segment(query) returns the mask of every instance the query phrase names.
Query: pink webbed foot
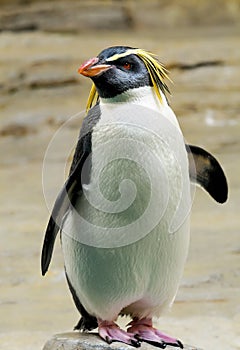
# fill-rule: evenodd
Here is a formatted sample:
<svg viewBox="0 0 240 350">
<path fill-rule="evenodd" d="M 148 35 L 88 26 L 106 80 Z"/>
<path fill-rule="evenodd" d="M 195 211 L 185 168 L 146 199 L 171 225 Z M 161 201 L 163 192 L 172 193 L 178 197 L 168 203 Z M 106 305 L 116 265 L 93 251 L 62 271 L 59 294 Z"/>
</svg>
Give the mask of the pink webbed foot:
<svg viewBox="0 0 240 350">
<path fill-rule="evenodd" d="M 183 349 L 183 346 L 181 342 L 175 338 L 173 338 L 167 335 L 152 327 L 152 320 L 150 319 L 145 318 L 140 320 L 139 319 L 135 319 L 131 322 L 128 324 L 132 327 L 128 328 L 128 330 L 131 334 L 135 334 L 135 337 L 141 341 L 143 341 L 155 346 L 165 349 L 167 345 L 169 345 Z"/>
<path fill-rule="evenodd" d="M 135 336 L 135 335 L 125 331 L 119 328 L 120 327 L 113 322 L 98 320 L 98 330 L 100 337 L 106 341 L 109 344 L 116 341 L 131 345 L 135 347 L 140 347 L 141 343 L 140 342 Z"/>
</svg>

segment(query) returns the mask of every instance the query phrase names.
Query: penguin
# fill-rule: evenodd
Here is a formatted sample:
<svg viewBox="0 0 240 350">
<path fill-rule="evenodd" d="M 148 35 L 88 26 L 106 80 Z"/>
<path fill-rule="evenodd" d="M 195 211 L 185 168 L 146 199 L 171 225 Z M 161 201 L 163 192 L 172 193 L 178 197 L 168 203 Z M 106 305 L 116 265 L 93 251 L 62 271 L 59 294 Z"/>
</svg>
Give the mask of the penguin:
<svg viewBox="0 0 240 350">
<path fill-rule="evenodd" d="M 118 341 L 137 347 L 146 342 L 163 349 L 168 345 L 183 348 L 181 341 L 153 327 L 152 317 L 160 317 L 165 310 L 169 309 L 174 301 L 183 272 L 189 245 L 189 217 L 192 201 L 190 188 L 192 182 L 202 187 L 219 203 L 223 203 L 227 200 L 228 188 L 226 177 L 223 170 L 215 157 L 200 147 L 185 144 L 177 119 L 167 100 L 168 87 L 166 83 L 169 74 L 154 54 L 141 49 L 124 46 L 114 46 L 103 50 L 98 56 L 90 59 L 81 65 L 78 72 L 93 81 L 87 104 L 87 112 L 83 122 L 68 178 L 56 199 L 46 231 L 42 249 L 41 264 L 42 274 L 45 275 L 49 267 L 57 234 L 60 233 L 67 282 L 76 306 L 82 316 L 74 329 L 82 331 L 90 331 L 98 327 L 99 336 L 108 343 Z M 132 320 L 127 326 L 126 332 L 115 323 L 119 315 L 129 315 Z"/>
</svg>

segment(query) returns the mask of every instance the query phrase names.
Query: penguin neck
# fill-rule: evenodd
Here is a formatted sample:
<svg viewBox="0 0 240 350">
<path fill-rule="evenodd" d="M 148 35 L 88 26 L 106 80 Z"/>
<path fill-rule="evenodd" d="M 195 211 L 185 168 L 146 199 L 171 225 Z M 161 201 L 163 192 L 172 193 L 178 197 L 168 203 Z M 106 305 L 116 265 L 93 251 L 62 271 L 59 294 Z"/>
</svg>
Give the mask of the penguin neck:
<svg viewBox="0 0 240 350">
<path fill-rule="evenodd" d="M 106 108 L 109 104 L 109 108 L 115 108 L 119 103 L 123 103 L 136 104 L 143 107 L 150 108 L 157 111 L 164 112 L 164 110 L 168 104 L 165 95 L 160 91 L 162 101 L 159 100 L 153 88 L 149 86 L 143 86 L 145 87 L 134 88 L 126 91 L 120 94 L 110 98 L 100 98 L 100 105 L 104 105 Z"/>
<path fill-rule="evenodd" d="M 131 108 L 135 105 L 150 109 L 163 115 L 180 130 L 180 126 L 179 125 L 176 117 L 174 113 L 168 104 L 167 100 L 163 92 L 160 90 L 161 98 L 161 102 L 158 98 L 153 88 L 149 86 L 143 86 L 145 87 L 134 88 L 130 90 L 123 92 L 123 93 L 111 98 L 100 98 L 100 108 L 102 107 L 108 116 L 109 116 L 122 105 L 127 105 Z M 105 118 L 102 116 L 103 120 Z"/>
</svg>

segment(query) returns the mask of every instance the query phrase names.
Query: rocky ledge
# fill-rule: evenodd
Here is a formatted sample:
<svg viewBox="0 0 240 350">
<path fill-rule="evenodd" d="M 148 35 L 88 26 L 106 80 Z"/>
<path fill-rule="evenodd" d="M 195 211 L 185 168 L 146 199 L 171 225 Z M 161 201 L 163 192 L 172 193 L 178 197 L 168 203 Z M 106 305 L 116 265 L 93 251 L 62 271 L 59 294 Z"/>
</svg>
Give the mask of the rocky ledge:
<svg viewBox="0 0 240 350">
<path fill-rule="evenodd" d="M 44 345 L 43 350 L 107 350 L 111 349 L 118 350 L 133 350 L 133 347 L 125 344 L 119 343 L 113 343 L 110 345 L 100 339 L 98 335 L 94 333 L 88 333 L 88 334 L 73 332 L 65 333 L 55 335 Z M 153 350 L 158 349 L 146 343 L 142 343 L 141 350 Z M 199 348 L 187 345 L 183 345 L 185 350 L 201 350 Z M 172 350 L 177 348 L 168 346 L 164 349 L 172 349 Z"/>
</svg>

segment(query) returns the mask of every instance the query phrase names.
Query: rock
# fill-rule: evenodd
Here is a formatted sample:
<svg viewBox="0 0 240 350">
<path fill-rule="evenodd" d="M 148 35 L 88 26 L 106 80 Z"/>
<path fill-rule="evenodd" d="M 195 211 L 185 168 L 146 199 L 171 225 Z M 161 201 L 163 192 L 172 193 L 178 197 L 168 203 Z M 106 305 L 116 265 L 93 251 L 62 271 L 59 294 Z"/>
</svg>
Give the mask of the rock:
<svg viewBox="0 0 240 350">
<path fill-rule="evenodd" d="M 12 1 L 8 1 L 8 4 L 2 5 L 2 9 L 0 9 L 0 31 L 13 31 L 13 32 L 42 30 L 53 32 L 66 32 L 71 33 L 89 30 L 89 29 L 98 30 L 112 30 L 121 29 L 123 30 L 131 28 L 133 25 L 132 13 L 131 8 L 124 3 L 120 2 L 109 2 L 100 6 L 96 3 L 73 1 L 69 1 L 66 5 L 66 1 L 29 1 L 13 5 Z"/>
<path fill-rule="evenodd" d="M 9 124 L 0 129 L 0 136 L 15 136 L 19 137 L 28 135 L 29 134 L 36 133 L 36 129 L 28 125 L 26 125 L 18 123 Z"/>
<path fill-rule="evenodd" d="M 96 31 L 107 30 L 118 30 L 127 31 L 142 28 L 150 28 L 157 31 L 161 29 L 165 30 L 191 26 L 197 27 L 198 26 L 227 25 L 232 27 L 238 26 L 240 9 L 239 0 L 218 0 L 218 7 L 214 1 L 204 0 L 199 1 L 197 7 L 194 1 L 190 0 L 186 0 L 179 2 L 178 0 L 158 1 L 138 1 L 136 2 L 128 0 L 108 1 L 101 1 L 100 6 L 98 1 L 94 0 L 90 1 L 75 1 L 53 0 L 49 1 L 25 0 L 0 0 L 0 31 L 11 31 L 15 32 L 26 31 L 39 31 L 74 33 L 80 33 L 92 30 Z"/>
<path fill-rule="evenodd" d="M 122 343 L 115 342 L 110 345 L 103 341 L 99 337 L 96 333 L 88 333 L 70 332 L 68 333 L 64 333 L 55 335 L 49 340 L 47 342 L 44 346 L 43 350 L 107 350 L 111 349 L 120 350 L 133 350 L 133 347 Z M 157 348 L 150 345 L 146 343 L 142 343 L 141 350 L 153 350 Z M 183 345 L 185 350 L 201 350 L 201 349 L 187 345 Z M 166 349 L 176 349 L 175 347 L 167 346 Z"/>
</svg>

